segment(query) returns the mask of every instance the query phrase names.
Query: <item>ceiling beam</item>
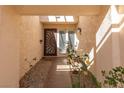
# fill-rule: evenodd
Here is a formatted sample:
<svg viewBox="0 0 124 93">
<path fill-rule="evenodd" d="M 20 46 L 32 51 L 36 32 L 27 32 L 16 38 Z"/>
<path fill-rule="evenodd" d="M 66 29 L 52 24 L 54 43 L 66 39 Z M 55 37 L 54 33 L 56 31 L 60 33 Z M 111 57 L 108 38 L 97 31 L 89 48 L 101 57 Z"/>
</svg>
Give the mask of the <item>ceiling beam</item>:
<svg viewBox="0 0 124 93">
<path fill-rule="evenodd" d="M 44 16 L 51 15 L 73 15 L 77 16 L 90 15 L 99 15 L 100 13 L 101 6 L 95 5 L 23 5 L 19 6 L 15 6 L 15 8 L 18 12 L 19 14 L 24 15 L 40 15 Z"/>
</svg>

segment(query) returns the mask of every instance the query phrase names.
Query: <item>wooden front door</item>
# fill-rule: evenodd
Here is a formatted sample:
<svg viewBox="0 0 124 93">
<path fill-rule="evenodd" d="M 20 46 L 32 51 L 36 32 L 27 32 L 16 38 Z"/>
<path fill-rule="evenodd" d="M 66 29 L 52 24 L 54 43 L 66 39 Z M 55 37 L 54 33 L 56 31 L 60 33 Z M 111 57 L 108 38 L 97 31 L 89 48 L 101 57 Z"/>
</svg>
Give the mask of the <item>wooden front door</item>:
<svg viewBox="0 0 124 93">
<path fill-rule="evenodd" d="M 57 29 L 44 29 L 44 56 L 57 56 Z"/>
</svg>

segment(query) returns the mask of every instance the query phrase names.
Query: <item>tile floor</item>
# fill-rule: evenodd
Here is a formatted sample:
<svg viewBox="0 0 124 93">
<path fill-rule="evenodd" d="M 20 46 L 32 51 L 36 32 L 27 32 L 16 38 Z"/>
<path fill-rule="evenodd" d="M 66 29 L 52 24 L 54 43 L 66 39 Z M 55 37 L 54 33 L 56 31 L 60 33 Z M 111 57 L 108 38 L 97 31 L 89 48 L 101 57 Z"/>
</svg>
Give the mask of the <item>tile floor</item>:
<svg viewBox="0 0 124 93">
<path fill-rule="evenodd" d="M 51 68 L 48 74 L 48 76 L 45 83 L 44 87 L 49 88 L 70 88 L 71 86 L 71 81 L 70 74 L 67 67 L 67 60 L 64 58 L 50 58 L 52 59 L 48 59 L 52 62 L 52 64 Z"/>
<path fill-rule="evenodd" d="M 69 88 L 71 87 L 71 83 L 70 72 L 68 71 L 69 69 L 68 67 L 66 58 L 57 58 L 51 57 L 53 58 L 44 58 L 44 59 L 39 61 L 32 69 L 30 69 L 20 81 L 20 87 L 26 88 L 24 87 L 33 88 L 43 88 L 41 87 L 48 88 Z"/>
</svg>

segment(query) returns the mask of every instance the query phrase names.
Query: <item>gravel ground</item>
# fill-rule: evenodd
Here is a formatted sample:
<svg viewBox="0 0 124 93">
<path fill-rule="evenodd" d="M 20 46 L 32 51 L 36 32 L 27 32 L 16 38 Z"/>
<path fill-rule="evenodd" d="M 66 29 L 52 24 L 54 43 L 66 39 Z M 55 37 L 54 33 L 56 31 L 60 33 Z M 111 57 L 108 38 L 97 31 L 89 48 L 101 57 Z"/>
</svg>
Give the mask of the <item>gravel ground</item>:
<svg viewBox="0 0 124 93">
<path fill-rule="evenodd" d="M 42 88 L 44 85 L 44 83 L 48 75 L 48 73 L 51 67 L 51 61 L 41 60 L 40 61 L 36 63 L 36 65 L 29 70 L 21 79 L 19 83 L 20 83 L 20 88 Z"/>
</svg>

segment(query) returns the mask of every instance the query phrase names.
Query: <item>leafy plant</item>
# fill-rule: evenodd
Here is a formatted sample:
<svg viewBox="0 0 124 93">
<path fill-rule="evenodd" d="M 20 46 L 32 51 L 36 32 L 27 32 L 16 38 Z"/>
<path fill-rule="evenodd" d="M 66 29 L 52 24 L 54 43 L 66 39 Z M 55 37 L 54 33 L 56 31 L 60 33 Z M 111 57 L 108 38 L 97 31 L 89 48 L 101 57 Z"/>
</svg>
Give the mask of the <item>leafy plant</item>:
<svg viewBox="0 0 124 93">
<path fill-rule="evenodd" d="M 100 85 L 95 76 L 87 69 L 90 64 L 88 64 L 92 62 L 89 61 L 89 55 L 86 53 L 82 53 L 82 57 L 81 55 L 80 57 L 69 43 L 67 49 L 67 54 L 68 64 L 70 64 L 72 68 L 71 69 L 72 73 L 72 77 L 71 78 L 73 79 L 73 74 L 77 74 L 76 78 L 75 80 L 72 80 L 72 87 L 100 87 Z M 81 84 L 82 82 L 80 81 L 81 79 L 82 78 L 84 79 L 83 82 L 83 84 Z M 88 83 L 88 84 L 85 83 L 89 82 Z M 91 85 L 88 85 L 89 84 Z"/>
<path fill-rule="evenodd" d="M 124 67 L 118 66 L 120 67 L 111 68 L 113 69 L 108 72 L 108 73 L 104 70 L 101 71 L 103 78 L 104 76 L 103 87 L 117 87 L 121 88 L 124 87 Z"/>
</svg>

